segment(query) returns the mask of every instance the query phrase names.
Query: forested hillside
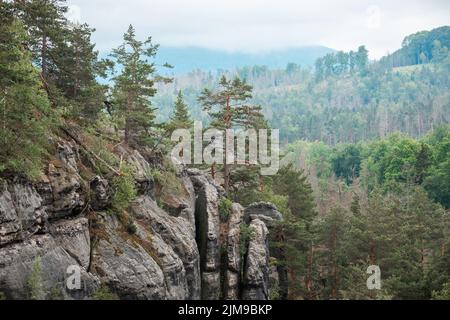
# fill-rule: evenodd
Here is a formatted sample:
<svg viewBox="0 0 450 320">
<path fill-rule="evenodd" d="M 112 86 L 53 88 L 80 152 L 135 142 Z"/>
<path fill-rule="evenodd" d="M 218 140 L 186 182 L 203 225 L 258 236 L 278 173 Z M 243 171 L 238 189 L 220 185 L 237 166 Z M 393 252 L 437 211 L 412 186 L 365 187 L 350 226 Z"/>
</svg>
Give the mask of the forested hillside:
<svg viewBox="0 0 450 320">
<path fill-rule="evenodd" d="M 317 140 L 330 144 L 345 142 L 355 142 L 386 136 L 394 132 L 399 131 L 414 137 L 420 137 L 439 124 L 448 123 L 450 119 L 450 84 L 449 73 L 450 63 L 448 49 L 450 42 L 447 36 L 449 28 L 443 27 L 429 33 L 432 40 L 439 49 L 439 54 L 435 53 L 435 58 L 430 57 L 426 64 L 417 64 L 412 60 L 408 62 L 409 67 L 396 68 L 386 67 L 385 61 L 388 57 L 384 58 L 379 62 L 369 62 L 366 47 L 360 47 L 357 51 L 332 53 L 317 60 L 315 69 L 305 68 L 292 63 L 282 70 L 272 70 L 264 66 L 248 67 L 224 73 L 229 76 L 238 76 L 252 84 L 254 88 L 253 102 L 261 106 L 272 127 L 281 129 L 281 137 L 284 142 L 291 142 L 298 139 Z M 203 88 L 216 86 L 223 72 L 215 73 L 197 71 L 185 76 L 175 77 L 173 84 L 159 87 L 159 92 L 155 98 L 155 103 L 160 109 L 159 119 L 167 119 L 173 100 L 174 92 L 182 91 L 193 113 L 197 115 L 202 113 L 196 97 Z M 411 44 L 401 50 L 403 56 L 410 56 L 409 49 L 416 42 L 409 40 Z M 207 122 L 207 114 L 202 114 L 201 118 Z"/>
<path fill-rule="evenodd" d="M 0 299 L 303 299 L 450 299 L 450 61 L 448 27 L 407 37 L 400 51 L 377 62 L 370 61 L 364 45 L 351 52 L 332 52 L 317 60 L 314 69 L 289 63 L 285 69 L 273 70 L 262 65 L 218 72 L 198 71 L 172 79 L 161 75 L 170 64 L 157 63 L 159 46 L 148 37 L 141 40 L 132 24 L 117 37 L 122 42 L 101 60 L 91 39 L 94 30 L 86 24 L 74 24 L 66 19 L 66 1 L 46 0 L 0 1 Z M 194 120 L 204 120 L 205 126 L 222 130 L 240 129 L 280 129 L 284 163 L 274 175 L 262 175 L 260 165 L 249 161 L 190 165 L 174 161 L 172 134 L 175 129 L 192 130 Z M 67 265 L 79 266 L 85 286 L 75 293 L 64 286 Z M 374 291 L 367 287 L 367 267 L 380 266 L 382 286 Z M 183 147 L 176 156 L 191 156 Z M 213 142 L 218 136 L 202 139 L 203 143 Z"/>
<path fill-rule="evenodd" d="M 301 274 L 301 280 L 291 288 L 290 297 L 313 299 L 448 299 L 449 280 L 447 247 L 450 239 L 448 213 L 450 194 L 450 140 L 448 123 L 450 119 L 450 67 L 449 42 L 445 35 L 448 26 L 430 32 L 428 43 L 434 42 L 434 55 L 426 61 L 418 61 L 411 58 L 413 52 L 420 50 L 410 36 L 396 56 L 402 56 L 402 64 L 387 64 L 392 55 L 375 62 L 369 62 L 367 50 L 362 46 L 355 51 L 331 53 L 317 60 L 314 70 L 290 63 L 284 70 L 272 70 L 263 66 L 248 67 L 228 72 L 211 73 L 197 72 L 175 78 L 173 83 L 160 86 L 155 101 L 160 109 L 159 119 L 164 119 L 170 111 L 173 90 L 181 90 L 192 114 L 199 115 L 204 122 L 209 122 L 209 115 L 203 111 L 197 97 L 203 87 L 215 88 L 221 75 L 236 76 L 245 79 L 254 86 L 252 102 L 261 107 L 272 128 L 279 128 L 285 147 L 286 163 L 291 163 L 271 179 L 264 178 L 262 184 L 252 175 L 243 181 L 246 188 L 235 188 L 233 198 L 243 203 L 264 199 L 275 203 L 287 218 L 287 223 L 280 225 L 283 235 L 298 241 L 285 247 L 289 257 L 286 262 L 293 278 Z M 368 291 L 364 282 L 367 265 L 379 265 L 383 273 L 383 291 Z"/>
</svg>

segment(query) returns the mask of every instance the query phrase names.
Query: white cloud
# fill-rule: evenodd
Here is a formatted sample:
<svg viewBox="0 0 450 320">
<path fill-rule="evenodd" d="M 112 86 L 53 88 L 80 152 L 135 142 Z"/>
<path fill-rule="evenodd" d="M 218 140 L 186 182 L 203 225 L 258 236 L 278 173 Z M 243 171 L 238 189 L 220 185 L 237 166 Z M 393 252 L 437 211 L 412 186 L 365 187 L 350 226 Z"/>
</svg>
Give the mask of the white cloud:
<svg viewBox="0 0 450 320">
<path fill-rule="evenodd" d="M 201 0 L 133 0 L 121 1 L 99 0 L 69 0 L 69 3 L 82 9 L 83 20 L 98 30 L 94 36 L 100 50 L 108 50 L 120 43 L 122 35 L 130 23 L 136 27 L 138 35 L 144 37 L 151 34 L 156 42 L 166 46 L 197 46 L 235 51 L 262 51 L 280 48 L 319 44 L 342 50 L 354 49 L 363 43 L 367 46 L 373 59 L 398 48 L 406 35 L 422 30 L 450 24 L 450 0 L 416 0 L 402 1 L 380 0 Z"/>
<path fill-rule="evenodd" d="M 368 29 L 380 29 L 381 25 L 381 15 L 382 15 L 380 7 L 375 5 L 372 5 L 367 8 L 366 13 L 366 25 Z"/>
<path fill-rule="evenodd" d="M 71 4 L 69 5 L 68 6 L 68 10 L 66 13 L 66 18 L 70 21 L 74 23 L 80 23 L 82 19 L 81 14 L 81 10 L 80 6 L 72 4 Z"/>
</svg>

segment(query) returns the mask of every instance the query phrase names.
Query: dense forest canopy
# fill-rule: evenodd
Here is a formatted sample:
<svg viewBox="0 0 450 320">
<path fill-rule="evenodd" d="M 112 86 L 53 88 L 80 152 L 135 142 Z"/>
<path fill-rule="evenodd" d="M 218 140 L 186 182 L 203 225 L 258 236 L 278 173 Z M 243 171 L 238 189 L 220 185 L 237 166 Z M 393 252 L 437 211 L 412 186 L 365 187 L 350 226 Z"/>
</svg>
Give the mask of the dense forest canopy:
<svg viewBox="0 0 450 320">
<path fill-rule="evenodd" d="M 183 76 L 176 76 L 172 84 L 160 86 L 154 102 L 159 108 L 158 120 L 165 120 L 170 113 L 174 92 L 182 90 L 193 114 L 201 115 L 202 120 L 208 121 L 208 116 L 202 112 L 195 98 L 204 87 L 213 88 L 218 85 L 221 75 L 238 76 L 253 85 L 254 91 L 253 102 L 262 106 L 264 114 L 273 128 L 280 128 L 282 141 L 291 142 L 300 139 L 323 141 L 328 144 L 355 142 L 386 136 L 397 131 L 416 137 L 422 136 L 437 125 L 450 122 L 450 103 L 449 54 L 450 41 L 448 37 L 449 27 L 442 27 L 429 32 L 429 36 L 425 42 L 431 46 L 431 42 L 439 41 L 439 54 L 435 53 L 435 59 L 430 58 L 425 64 L 413 61 L 392 67 L 386 68 L 386 57 L 377 62 L 368 61 L 367 49 L 363 46 L 354 51 L 331 53 L 317 60 L 315 69 L 307 68 L 291 63 L 281 70 L 273 70 L 263 66 L 257 66 L 242 68 L 232 71 L 213 73 L 199 70 Z M 410 45 L 400 50 L 402 58 L 409 56 L 411 48 L 415 47 L 413 40 L 404 41 Z"/>
<path fill-rule="evenodd" d="M 380 62 L 381 66 L 393 68 L 411 65 L 426 64 L 430 62 L 438 62 L 446 59 L 448 52 L 448 45 L 450 41 L 450 26 L 444 26 L 430 31 L 423 31 L 407 36 L 402 43 L 402 48 L 395 52 L 382 58 Z"/>
<path fill-rule="evenodd" d="M 243 126 L 251 128 L 279 128 L 289 161 L 275 176 L 261 176 L 255 167 L 226 166 L 215 168 L 201 168 L 221 171 L 228 201 L 237 201 L 245 205 L 258 201 L 273 202 L 285 218 L 274 229 L 271 245 L 282 250 L 284 255 L 274 264 L 286 266 L 289 271 L 289 293 L 271 298 L 319 299 L 450 299 L 450 227 L 449 223 L 450 175 L 450 47 L 449 26 L 408 36 L 399 51 L 376 62 L 369 61 L 367 50 L 363 45 L 354 51 L 330 53 L 316 61 L 315 68 L 306 68 L 290 62 L 284 70 L 272 70 L 261 65 L 216 73 L 199 71 L 171 79 L 159 76 L 155 59 L 159 47 L 149 38 L 140 40 L 133 26 L 124 31 L 122 45 L 112 50 L 109 59 L 100 59 L 91 38 L 93 30 L 88 25 L 71 23 L 65 18 L 66 2 L 54 0 L 25 0 L 21 1 L 0 1 L 0 128 L 0 172 L 3 180 L 16 173 L 32 181 L 41 174 L 51 148 L 49 140 L 74 128 L 84 136 L 83 150 L 98 175 L 108 177 L 116 195 L 110 212 L 122 214 L 136 196 L 136 188 L 126 165 L 106 147 L 108 143 L 143 150 L 149 158 L 158 160 L 152 173 L 163 189 L 170 187 L 175 175 L 172 165 L 166 163 L 172 146 L 170 135 L 174 128 L 191 128 L 194 119 L 228 129 Z M 383 271 L 383 289 L 375 292 L 366 288 L 367 265 L 379 265 Z M 99 83 L 101 77 L 110 78 L 108 85 Z M 230 100 L 236 102 L 233 110 L 229 104 Z"/>
</svg>

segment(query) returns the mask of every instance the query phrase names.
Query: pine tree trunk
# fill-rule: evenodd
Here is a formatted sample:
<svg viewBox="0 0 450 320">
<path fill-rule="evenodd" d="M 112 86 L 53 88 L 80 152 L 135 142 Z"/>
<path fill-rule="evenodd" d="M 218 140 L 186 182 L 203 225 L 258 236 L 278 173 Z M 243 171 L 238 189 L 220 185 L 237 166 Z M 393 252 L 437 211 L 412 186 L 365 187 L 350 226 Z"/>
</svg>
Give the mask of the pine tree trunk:
<svg viewBox="0 0 450 320">
<path fill-rule="evenodd" d="M 125 144 L 129 145 L 130 125 L 130 121 L 128 116 L 126 116 L 125 123 L 124 138 Z M 127 110 L 131 110 L 131 104 L 132 106 L 131 99 L 132 101 L 131 93 L 128 93 L 127 98 Z"/>
<path fill-rule="evenodd" d="M 47 51 L 47 36 L 45 35 L 44 34 L 42 39 L 41 58 L 41 62 L 42 74 L 45 79 L 46 79 L 47 73 L 47 63 L 46 59 Z"/>
<path fill-rule="evenodd" d="M 223 169 L 224 175 L 224 188 L 227 195 L 228 195 L 229 190 L 229 186 L 230 180 L 229 182 L 230 174 L 229 166 L 227 163 L 228 146 L 227 135 L 225 135 L 225 154 L 224 171 Z M 226 113 L 224 121 L 225 123 L 225 128 L 230 130 L 231 126 L 231 111 L 230 102 L 230 98 L 228 95 L 226 105 Z"/>
<path fill-rule="evenodd" d="M 78 88 L 80 80 L 78 79 L 80 78 L 79 76 L 80 64 L 79 47 L 75 48 L 76 52 L 76 56 L 75 54 L 76 60 L 76 64 L 75 62 L 76 68 L 76 75 L 74 80 L 73 91 L 73 97 L 75 98 L 78 92 Z"/>
</svg>

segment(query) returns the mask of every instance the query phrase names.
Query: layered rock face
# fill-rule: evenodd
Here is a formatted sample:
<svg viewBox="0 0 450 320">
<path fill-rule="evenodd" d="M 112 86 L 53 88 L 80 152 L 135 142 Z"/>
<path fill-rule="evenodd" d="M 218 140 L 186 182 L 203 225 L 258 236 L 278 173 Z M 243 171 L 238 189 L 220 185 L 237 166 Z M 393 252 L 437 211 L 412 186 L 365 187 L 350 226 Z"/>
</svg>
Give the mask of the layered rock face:
<svg viewBox="0 0 450 320">
<path fill-rule="evenodd" d="M 182 170 L 177 177 L 183 189 L 175 194 L 165 194 L 158 200 L 164 210 L 157 204 L 149 162 L 137 151 L 119 147 L 118 153 L 134 170 L 138 196 L 122 216 L 109 213 L 113 191 L 107 179 L 96 174 L 88 178 L 80 173 L 81 163 L 76 144 L 58 139 L 54 158 L 49 162 L 45 176 L 33 183 L 15 176 L 0 181 L 0 293 L 10 299 L 30 299 L 35 289 L 30 280 L 39 281 L 43 299 L 90 299 L 100 287 L 106 286 L 121 299 L 269 299 L 269 260 L 271 255 L 268 242 L 271 225 L 282 216 L 271 204 L 255 204 L 246 209 L 234 203 L 228 221 L 220 221 L 218 205 L 225 192 L 210 177 L 197 170 Z M 245 249 L 241 240 L 241 229 L 244 224 L 254 232 Z M 79 271 L 80 285 L 75 288 L 68 285 L 73 279 L 73 270 Z M 128 220 L 133 222 L 133 229 L 130 233 Z"/>
<path fill-rule="evenodd" d="M 77 171 L 75 148 L 69 144 L 58 140 L 57 145 L 57 157 L 48 167 L 48 174 L 35 184 L 16 178 L 11 181 L 2 180 L 2 187 L 0 191 L 0 290 L 7 298 L 16 299 L 27 299 L 30 295 L 29 280 L 34 266 L 39 262 L 42 272 L 39 276 L 43 290 L 47 297 L 62 299 L 81 299 L 91 294 L 97 289 L 100 282 L 96 275 L 88 272 L 90 261 L 91 246 L 88 220 L 81 214 L 85 202 L 85 198 L 81 191 L 81 179 Z M 80 288 L 73 290 L 67 290 L 66 281 L 70 278 L 72 266 L 78 267 L 82 284 Z"/>
</svg>

